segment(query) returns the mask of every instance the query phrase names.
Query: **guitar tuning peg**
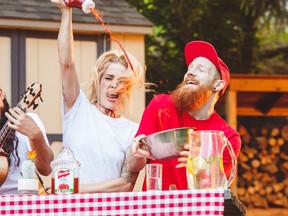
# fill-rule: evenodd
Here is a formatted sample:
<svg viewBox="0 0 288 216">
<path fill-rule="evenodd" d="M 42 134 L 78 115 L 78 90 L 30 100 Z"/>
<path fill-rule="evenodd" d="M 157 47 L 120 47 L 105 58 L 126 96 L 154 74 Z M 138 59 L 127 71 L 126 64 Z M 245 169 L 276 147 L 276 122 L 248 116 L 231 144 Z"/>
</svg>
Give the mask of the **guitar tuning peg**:
<svg viewBox="0 0 288 216">
<path fill-rule="evenodd" d="M 35 110 L 38 106 L 39 105 L 34 103 L 33 106 L 33 110 Z"/>
</svg>

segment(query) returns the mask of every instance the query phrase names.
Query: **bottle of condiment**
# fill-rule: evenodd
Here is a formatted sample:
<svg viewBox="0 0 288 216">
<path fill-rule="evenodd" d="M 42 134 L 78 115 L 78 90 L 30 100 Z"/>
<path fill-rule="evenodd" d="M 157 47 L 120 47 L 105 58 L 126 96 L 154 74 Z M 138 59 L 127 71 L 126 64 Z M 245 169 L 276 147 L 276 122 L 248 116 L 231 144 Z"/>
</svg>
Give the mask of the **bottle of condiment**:
<svg viewBox="0 0 288 216">
<path fill-rule="evenodd" d="M 86 13 L 90 13 L 92 8 L 93 10 L 95 7 L 95 3 L 91 0 L 63 0 L 67 6 L 81 9 L 82 10 Z"/>
<path fill-rule="evenodd" d="M 52 171 L 51 186 L 51 194 L 69 194 L 78 193 L 79 191 L 79 181 L 78 176 L 79 174 L 80 162 L 76 160 L 73 153 L 70 149 L 63 147 L 56 160 L 52 161 L 51 164 Z"/>
</svg>

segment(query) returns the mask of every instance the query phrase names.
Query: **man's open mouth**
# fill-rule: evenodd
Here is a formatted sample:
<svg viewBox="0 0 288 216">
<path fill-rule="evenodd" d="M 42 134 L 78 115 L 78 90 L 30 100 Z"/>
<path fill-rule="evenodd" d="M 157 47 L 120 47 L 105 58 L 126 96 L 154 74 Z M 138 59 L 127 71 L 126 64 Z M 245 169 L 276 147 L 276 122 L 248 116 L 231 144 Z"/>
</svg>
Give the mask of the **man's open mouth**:
<svg viewBox="0 0 288 216">
<path fill-rule="evenodd" d="M 188 85 L 198 85 L 198 81 L 190 79 L 188 81 L 187 79 L 185 83 L 186 87 Z"/>
</svg>

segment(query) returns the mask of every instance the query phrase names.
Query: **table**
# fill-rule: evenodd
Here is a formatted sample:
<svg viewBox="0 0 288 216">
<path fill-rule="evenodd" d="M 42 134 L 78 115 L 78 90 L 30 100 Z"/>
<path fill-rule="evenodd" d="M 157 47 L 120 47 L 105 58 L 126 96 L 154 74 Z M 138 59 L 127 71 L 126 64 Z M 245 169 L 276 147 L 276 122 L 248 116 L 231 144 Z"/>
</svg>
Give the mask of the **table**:
<svg viewBox="0 0 288 216">
<path fill-rule="evenodd" d="M 84 194 L 47 195 L 6 195 L 0 196 L 0 215 L 70 215 L 120 215 L 124 216 L 133 215 L 139 215 L 143 216 L 148 215 L 203 215 L 224 215 L 224 190 L 199 190 L 195 191 L 185 190 L 177 191 L 157 191 L 135 192 L 104 193 Z"/>
<path fill-rule="evenodd" d="M 224 216 L 245 216 L 246 214 L 246 208 L 243 204 L 239 199 L 237 196 L 233 195 L 232 191 L 229 189 L 228 189 L 224 191 Z"/>
</svg>

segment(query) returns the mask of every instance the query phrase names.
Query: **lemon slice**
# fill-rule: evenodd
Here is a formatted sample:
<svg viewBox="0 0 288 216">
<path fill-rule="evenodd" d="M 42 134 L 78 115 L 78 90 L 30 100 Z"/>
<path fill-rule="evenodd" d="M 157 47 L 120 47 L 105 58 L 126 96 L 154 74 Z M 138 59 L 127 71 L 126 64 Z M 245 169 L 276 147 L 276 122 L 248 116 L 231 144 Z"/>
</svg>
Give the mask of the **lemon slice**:
<svg viewBox="0 0 288 216">
<path fill-rule="evenodd" d="M 201 170 L 206 169 L 207 165 L 206 161 L 204 161 L 206 160 L 200 157 L 195 157 L 197 158 L 190 158 L 188 159 L 187 168 L 189 173 L 193 175 L 196 175 L 200 169 Z"/>
<path fill-rule="evenodd" d="M 219 160 L 220 165 L 219 163 L 220 169 L 222 172 L 223 173 L 225 173 L 223 163 L 223 159 L 224 158 L 220 157 L 220 162 Z"/>
</svg>

